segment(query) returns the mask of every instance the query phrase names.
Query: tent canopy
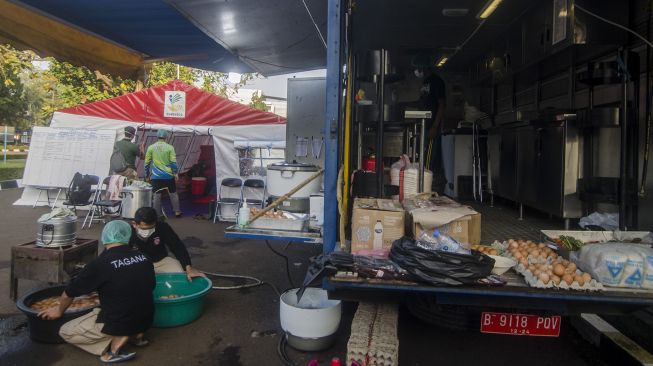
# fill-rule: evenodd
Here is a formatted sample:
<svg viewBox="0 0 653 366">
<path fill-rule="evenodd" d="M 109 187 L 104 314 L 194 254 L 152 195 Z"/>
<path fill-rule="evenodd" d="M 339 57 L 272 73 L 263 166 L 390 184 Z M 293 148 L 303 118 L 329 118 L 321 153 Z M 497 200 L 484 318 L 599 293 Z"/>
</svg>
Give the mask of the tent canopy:
<svg viewBox="0 0 653 366">
<path fill-rule="evenodd" d="M 211 71 L 230 72 L 248 72 L 257 71 L 265 75 L 279 74 L 321 68 L 326 65 L 326 51 L 316 31 L 316 25 L 326 38 L 326 2 L 322 0 L 291 1 L 285 0 L 249 0 L 233 1 L 215 0 L 185 1 L 163 0 L 77 0 L 55 1 L 29 0 L 0 0 L 0 42 L 8 42 L 17 47 L 34 49 L 39 53 L 116 75 L 134 77 L 143 72 L 143 63 L 159 60 L 166 60 L 188 66 Z"/>
<path fill-rule="evenodd" d="M 1 16 L 12 22 L 0 22 L 0 35 L 4 34 L 6 39 L 14 40 L 48 54 L 79 65 L 88 65 L 89 61 L 100 66 L 105 56 L 75 45 L 76 39 L 69 36 L 65 29 L 53 29 L 43 27 L 42 20 L 47 18 L 51 22 L 61 23 L 102 40 L 117 44 L 142 55 L 144 62 L 158 60 L 167 60 L 187 66 L 213 71 L 230 72 L 249 72 L 254 71 L 230 52 L 205 34 L 164 0 L 98 0 L 90 1 L 82 0 L 50 1 L 30 0 L 12 1 L 2 0 L 0 3 L 13 5 L 10 13 L 3 12 Z M 120 74 L 124 76 L 133 76 L 141 65 L 132 63 L 131 75 L 124 75 L 130 71 L 124 68 Z M 39 43 L 41 37 L 47 37 L 50 43 Z M 117 71 L 105 68 L 106 72 Z M 20 14 L 15 11 L 22 7 Z"/>
<path fill-rule="evenodd" d="M 179 130 L 208 131 L 211 127 L 220 126 L 254 125 L 269 124 L 286 124 L 286 119 L 275 114 L 255 109 L 202 90 L 178 80 L 175 80 L 162 85 L 110 99 L 61 110 L 55 113 L 52 123 L 52 127 L 79 127 L 86 121 L 96 126 L 100 121 L 110 122 L 104 127 L 119 126 L 115 124 L 129 122 L 146 126 L 150 128 L 164 128 L 172 130 Z M 181 117 L 164 117 L 164 110 L 166 92 L 179 91 L 185 93 L 185 115 Z"/>
</svg>

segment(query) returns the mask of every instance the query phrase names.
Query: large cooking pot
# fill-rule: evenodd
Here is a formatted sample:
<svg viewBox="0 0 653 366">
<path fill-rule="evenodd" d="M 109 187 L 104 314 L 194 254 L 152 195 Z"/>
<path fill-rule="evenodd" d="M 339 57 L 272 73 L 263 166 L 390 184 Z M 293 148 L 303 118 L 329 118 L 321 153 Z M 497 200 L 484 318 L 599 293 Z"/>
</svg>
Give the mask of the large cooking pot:
<svg viewBox="0 0 653 366">
<path fill-rule="evenodd" d="M 36 242 L 37 246 L 46 247 L 51 247 L 56 248 L 74 245 L 76 242 L 76 228 L 77 216 L 62 216 L 60 217 L 53 217 L 46 219 L 39 219 L 37 222 L 37 229 Z"/>
<path fill-rule="evenodd" d="M 313 165 L 298 163 L 277 163 L 268 165 L 267 170 L 267 186 L 268 196 L 275 196 L 279 197 L 284 195 L 310 177 L 316 173 L 319 169 L 317 166 Z M 321 176 L 313 180 L 297 192 L 290 197 L 295 198 L 304 198 L 309 199 L 312 194 L 319 193 L 321 185 Z"/>
<path fill-rule="evenodd" d="M 124 187 L 121 193 L 122 203 L 122 218 L 134 218 L 137 210 L 142 207 L 152 207 L 152 187 L 148 185 L 129 185 L 131 186 Z"/>
<path fill-rule="evenodd" d="M 329 299 L 326 291 L 318 288 L 307 288 L 298 302 L 297 296 L 298 288 L 285 291 L 280 298 L 280 320 L 281 326 L 287 336 L 288 343 L 295 349 L 312 352 L 327 349 L 334 343 L 341 319 L 341 301 Z"/>
<path fill-rule="evenodd" d="M 60 296 L 65 288 L 64 284 L 54 287 L 33 291 L 28 293 L 18 300 L 16 304 L 19 310 L 23 312 L 27 317 L 30 334 L 31 339 L 38 342 L 49 343 L 64 343 L 64 341 L 59 335 L 59 330 L 62 325 L 73 319 L 90 312 L 93 308 L 88 308 L 77 310 L 68 310 L 63 314 L 61 318 L 54 320 L 46 320 L 38 317 L 38 312 L 30 307 L 34 302 L 47 298 L 55 296 Z"/>
</svg>

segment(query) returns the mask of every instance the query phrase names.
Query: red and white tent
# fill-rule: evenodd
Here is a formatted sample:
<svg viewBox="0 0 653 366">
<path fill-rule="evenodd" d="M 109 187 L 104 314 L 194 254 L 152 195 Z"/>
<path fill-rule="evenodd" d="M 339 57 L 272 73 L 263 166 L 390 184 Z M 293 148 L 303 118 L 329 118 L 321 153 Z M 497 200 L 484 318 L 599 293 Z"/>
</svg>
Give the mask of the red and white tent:
<svg viewBox="0 0 653 366">
<path fill-rule="evenodd" d="M 236 147 L 260 147 L 284 148 L 286 135 L 286 119 L 272 113 L 261 111 L 202 90 L 177 80 L 166 84 L 117 97 L 61 110 L 54 113 L 49 127 L 101 130 L 113 129 L 117 131 L 117 139 L 123 138 L 124 127 L 131 126 L 136 127 L 138 137 L 147 144 L 154 141 L 157 130 L 162 129 L 169 131 L 169 140 L 176 148 L 179 168 L 182 172 L 194 164 L 199 154 L 199 146 L 213 143 L 217 182 L 226 177 L 239 176 L 239 157 Z"/>
</svg>

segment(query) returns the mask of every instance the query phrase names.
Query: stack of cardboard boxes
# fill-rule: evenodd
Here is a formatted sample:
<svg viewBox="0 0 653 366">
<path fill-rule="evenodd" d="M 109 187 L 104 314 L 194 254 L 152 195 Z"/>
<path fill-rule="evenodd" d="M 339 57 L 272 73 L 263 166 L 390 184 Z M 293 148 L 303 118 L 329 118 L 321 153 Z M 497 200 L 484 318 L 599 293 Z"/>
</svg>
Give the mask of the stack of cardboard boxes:
<svg viewBox="0 0 653 366">
<path fill-rule="evenodd" d="M 407 198 L 403 203 L 387 199 L 372 199 L 356 198 L 354 202 L 352 221 L 352 253 L 386 253 L 391 247 L 393 242 L 408 233 L 417 238 L 423 230 L 431 234 L 435 228 L 461 242 L 473 244 L 480 244 L 481 227 L 481 214 L 446 197 Z"/>
</svg>

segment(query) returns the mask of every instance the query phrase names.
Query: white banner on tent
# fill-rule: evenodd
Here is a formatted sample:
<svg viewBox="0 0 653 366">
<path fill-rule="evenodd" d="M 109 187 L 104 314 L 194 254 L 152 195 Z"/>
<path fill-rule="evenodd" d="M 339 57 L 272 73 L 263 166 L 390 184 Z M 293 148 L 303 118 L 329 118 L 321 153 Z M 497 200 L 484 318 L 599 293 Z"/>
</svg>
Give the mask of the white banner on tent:
<svg viewBox="0 0 653 366">
<path fill-rule="evenodd" d="M 265 148 L 276 149 L 285 149 L 285 145 L 286 145 L 285 141 L 262 141 L 240 140 L 234 140 L 234 146 L 236 149 L 249 148 L 260 148 L 267 149 Z"/>
<path fill-rule="evenodd" d="M 106 176 L 109 171 L 109 163 L 116 137 L 116 130 L 77 129 L 61 128 L 35 127 L 32 135 L 29 154 L 27 160 L 23 177 L 23 185 L 30 186 L 61 187 L 68 187 L 73 176 L 77 172 L 96 175 L 100 177 Z"/>
</svg>

